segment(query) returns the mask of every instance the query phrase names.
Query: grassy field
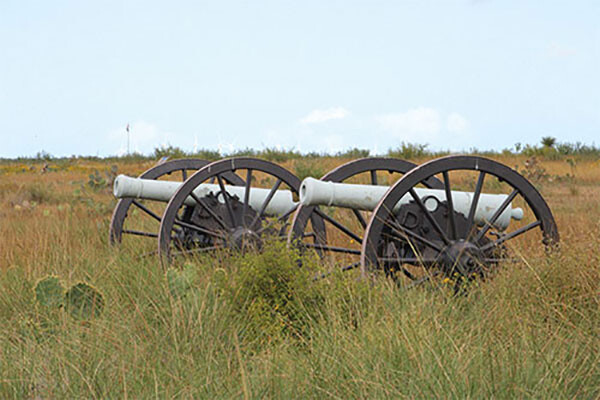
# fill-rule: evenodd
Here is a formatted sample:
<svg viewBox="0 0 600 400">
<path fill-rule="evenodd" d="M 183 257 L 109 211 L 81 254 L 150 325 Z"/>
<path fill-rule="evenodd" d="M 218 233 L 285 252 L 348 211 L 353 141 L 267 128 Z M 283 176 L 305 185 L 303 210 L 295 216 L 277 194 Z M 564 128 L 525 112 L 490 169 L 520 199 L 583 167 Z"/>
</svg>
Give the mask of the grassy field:
<svg viewBox="0 0 600 400">
<path fill-rule="evenodd" d="M 262 254 L 221 255 L 190 260 L 183 271 L 166 274 L 155 257 L 140 258 L 136 246 L 111 247 L 108 243 L 108 227 L 115 202 L 106 183 L 114 163 L 119 173 L 136 175 L 154 164 L 154 160 L 110 160 L 76 159 L 46 162 L 29 160 L 5 161 L 0 164 L 0 398 L 554 398 L 599 398 L 600 392 L 600 161 L 594 158 L 541 157 L 533 168 L 524 155 L 495 155 L 494 158 L 530 176 L 553 210 L 562 237 L 560 250 L 545 258 L 526 256 L 516 263 L 503 265 L 491 280 L 473 285 L 466 296 L 453 296 L 451 290 L 435 286 L 402 291 L 385 279 L 365 283 L 356 273 L 336 274 L 315 283 L 311 278 L 321 262 L 308 256 L 298 269 L 296 253 L 278 242 L 268 243 Z M 73 318 L 64 308 L 48 307 L 36 301 L 33 288 L 39 280 L 52 274 L 66 287 L 85 281 L 101 292 L 106 306 L 101 316 L 87 320 Z M 348 160 L 339 156 L 288 159 L 279 163 L 298 174 L 321 174 Z"/>
</svg>

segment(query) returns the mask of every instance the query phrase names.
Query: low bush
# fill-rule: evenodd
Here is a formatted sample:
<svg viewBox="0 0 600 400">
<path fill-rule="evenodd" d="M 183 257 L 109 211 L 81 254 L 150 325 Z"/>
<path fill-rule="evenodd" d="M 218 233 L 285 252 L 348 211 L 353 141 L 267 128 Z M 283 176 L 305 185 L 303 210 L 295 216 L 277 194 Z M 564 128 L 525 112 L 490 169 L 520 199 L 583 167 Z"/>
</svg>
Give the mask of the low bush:
<svg viewBox="0 0 600 400">
<path fill-rule="evenodd" d="M 433 155 L 434 153 L 426 148 L 429 146 L 426 144 L 414 144 L 402 142 L 399 147 L 395 149 L 391 149 L 387 152 L 388 157 L 404 159 L 406 160 L 424 157 Z"/>
<path fill-rule="evenodd" d="M 262 252 L 257 253 L 232 256 L 228 261 L 229 265 L 227 269 L 220 269 L 216 275 L 217 284 L 224 299 L 230 305 L 233 312 L 243 328 L 239 335 L 244 344 L 254 343 L 259 345 L 288 338 L 307 339 L 310 334 L 311 322 L 321 318 L 325 301 L 319 283 L 314 281 L 315 269 L 309 260 L 303 260 L 301 268 L 299 264 L 299 254 L 295 251 L 286 248 L 284 243 L 271 242 L 266 244 Z"/>
<path fill-rule="evenodd" d="M 305 179 L 307 177 L 312 177 L 318 179 L 322 177 L 326 172 L 319 160 L 307 160 L 299 160 L 295 161 L 293 173 L 301 180 Z"/>
<path fill-rule="evenodd" d="M 370 150 L 366 149 L 361 149 L 354 147 L 356 148 L 349 149 L 345 151 L 338 152 L 334 155 L 337 157 L 344 158 L 356 159 L 369 157 L 370 154 Z"/>
</svg>

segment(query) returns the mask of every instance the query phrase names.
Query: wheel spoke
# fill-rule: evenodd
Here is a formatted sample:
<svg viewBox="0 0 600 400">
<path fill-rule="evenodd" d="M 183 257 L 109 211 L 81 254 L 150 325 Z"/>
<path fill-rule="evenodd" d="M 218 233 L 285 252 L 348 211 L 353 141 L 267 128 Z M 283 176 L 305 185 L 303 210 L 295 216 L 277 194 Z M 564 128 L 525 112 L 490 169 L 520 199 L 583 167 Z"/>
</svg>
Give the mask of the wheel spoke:
<svg viewBox="0 0 600 400">
<path fill-rule="evenodd" d="M 361 251 L 359 250 L 342 247 L 325 245 L 317 244 L 306 243 L 304 246 L 315 249 L 327 251 L 334 252 L 349 254 L 355 254 L 360 255 Z"/>
<path fill-rule="evenodd" d="M 377 170 L 371 170 L 370 172 L 371 180 L 371 184 L 374 185 L 378 185 L 377 172 Z"/>
<path fill-rule="evenodd" d="M 345 272 L 356 268 L 359 266 L 360 266 L 360 262 L 356 262 L 345 266 L 341 268 L 341 271 Z"/>
<path fill-rule="evenodd" d="M 454 211 L 452 193 L 451 188 L 448 171 L 443 171 L 443 178 L 447 205 L 448 207 L 449 221 L 451 237 L 455 241 L 458 237 L 458 235 L 456 226 L 455 215 Z"/>
<path fill-rule="evenodd" d="M 522 260 L 518 258 L 505 258 L 499 257 L 501 258 L 495 257 L 497 258 L 483 258 L 482 261 L 487 263 L 491 263 L 510 262 L 518 262 Z"/>
<path fill-rule="evenodd" d="M 140 254 L 138 257 L 139 260 L 141 260 L 148 257 L 156 255 L 158 252 L 158 250 L 154 250 L 152 251 Z"/>
<path fill-rule="evenodd" d="M 415 281 L 417 278 L 406 269 L 407 268 L 402 267 L 401 270 L 403 274 L 411 280 Z"/>
<path fill-rule="evenodd" d="M 147 232 L 134 230 L 125 230 L 125 229 L 121 232 L 123 233 L 133 235 L 141 236 L 146 237 L 150 237 L 157 238 L 159 234 Z"/>
<path fill-rule="evenodd" d="M 351 270 L 356 268 L 360 266 L 360 262 L 356 262 L 345 266 L 340 269 L 343 272 Z M 335 272 L 336 271 L 328 271 L 330 272 L 323 273 L 313 278 L 313 282 L 319 279 L 323 279 L 329 276 Z"/>
<path fill-rule="evenodd" d="M 504 201 L 495 212 L 488 222 L 486 222 L 485 226 L 480 230 L 476 237 L 474 241 L 476 244 L 482 238 L 496 221 L 502 213 L 515 197 L 519 192 L 517 189 L 514 189 L 508 197 Z"/>
<path fill-rule="evenodd" d="M 441 271 L 434 271 L 426 276 L 422 277 L 412 283 L 405 288 L 407 289 L 411 289 L 424 283 L 428 281 L 432 278 L 436 276 L 441 274 Z"/>
<path fill-rule="evenodd" d="M 446 245 L 450 245 L 450 241 L 437 222 L 423 203 L 420 198 L 412 187 L 409 192 L 428 220 L 432 225 Z"/>
<path fill-rule="evenodd" d="M 246 227 L 246 215 L 249 203 L 250 189 L 252 177 L 252 169 L 248 169 L 247 172 L 246 180 L 245 185 L 245 189 L 243 205 L 242 214 L 241 219 L 242 217 L 242 225 Z"/>
<path fill-rule="evenodd" d="M 281 178 L 278 178 L 276 182 L 272 188 L 261 206 L 261 208 L 258 213 L 253 220 L 251 226 L 255 226 L 253 225 L 262 217 L 268 205 L 275 194 L 275 193 L 281 184 L 282 182 Z"/>
<path fill-rule="evenodd" d="M 318 215 L 329 222 L 341 231 L 356 241 L 362 244 L 362 239 L 348 228 L 323 212 L 317 207 L 314 210 Z"/>
<path fill-rule="evenodd" d="M 224 229 L 229 231 L 230 227 L 226 225 L 219 215 L 218 215 L 209 207 L 202 202 L 193 191 L 189 194 L 196 202 L 199 205 L 211 215 L 211 217 L 215 219 L 215 221 Z"/>
<path fill-rule="evenodd" d="M 259 234 L 275 225 L 277 223 L 282 221 L 286 219 L 297 209 L 298 205 L 297 203 L 292 209 L 283 214 L 275 220 L 262 227 L 255 232 Z"/>
<path fill-rule="evenodd" d="M 488 250 L 493 247 L 497 247 L 497 246 L 522 234 L 542 224 L 539 220 L 538 220 L 520 228 L 499 238 L 496 240 L 485 245 L 481 247 L 481 250 L 484 251 Z"/>
<path fill-rule="evenodd" d="M 402 265 L 407 264 L 413 264 L 411 265 L 419 264 L 423 267 L 425 262 L 421 255 L 414 248 L 416 257 L 399 257 L 398 249 L 395 245 L 393 249 L 394 257 L 384 257 L 378 258 L 378 266 L 381 262 L 386 263 L 392 263 L 399 266 L 399 268 L 405 276 L 412 280 L 417 279 Z"/>
<path fill-rule="evenodd" d="M 178 225 L 182 227 L 186 228 L 202 233 L 215 237 L 222 239 L 225 239 L 225 236 L 221 234 L 201 227 L 196 225 L 185 222 L 179 219 L 175 219 L 174 224 Z"/>
<path fill-rule="evenodd" d="M 159 222 L 161 222 L 161 218 L 155 213 L 153 212 L 145 206 L 137 201 L 138 200 L 132 200 L 132 203 L 146 213 Z"/>
<path fill-rule="evenodd" d="M 367 223 L 358 209 L 352 209 L 353 213 L 356 217 L 363 229 L 366 229 Z"/>
<path fill-rule="evenodd" d="M 221 175 L 217 175 L 217 180 L 228 212 L 232 226 L 236 226 L 236 222 L 235 215 L 233 211 L 232 205 L 230 201 L 229 194 L 225 189 L 225 187 Z"/>
<path fill-rule="evenodd" d="M 473 226 L 474 219 L 478 203 L 481 193 L 485 176 L 486 175 L 484 171 L 480 171 L 478 179 L 470 208 L 467 220 L 467 227 L 466 234 L 469 235 Z"/>
<path fill-rule="evenodd" d="M 184 181 L 184 183 L 187 179 L 187 171 L 184 167 L 181 171 L 182 173 L 182 181 Z"/>
<path fill-rule="evenodd" d="M 395 223 L 389 223 L 389 227 L 395 232 L 400 235 L 395 237 L 393 236 L 389 236 L 390 238 L 394 238 L 397 240 L 408 240 L 408 236 L 417 240 L 427 246 L 441 253 L 442 248 L 436 244 L 423 237 L 416 233 L 404 227 L 396 220 Z"/>
<path fill-rule="evenodd" d="M 433 263 L 437 260 L 433 259 L 426 259 L 418 257 L 379 257 L 378 261 L 390 263 L 403 264 L 416 264 Z"/>
<path fill-rule="evenodd" d="M 194 254 L 207 252 L 216 250 L 222 247 L 214 246 L 208 246 L 210 247 L 206 247 L 191 249 L 185 250 L 171 251 L 171 255 L 174 256 L 190 254 Z"/>
</svg>

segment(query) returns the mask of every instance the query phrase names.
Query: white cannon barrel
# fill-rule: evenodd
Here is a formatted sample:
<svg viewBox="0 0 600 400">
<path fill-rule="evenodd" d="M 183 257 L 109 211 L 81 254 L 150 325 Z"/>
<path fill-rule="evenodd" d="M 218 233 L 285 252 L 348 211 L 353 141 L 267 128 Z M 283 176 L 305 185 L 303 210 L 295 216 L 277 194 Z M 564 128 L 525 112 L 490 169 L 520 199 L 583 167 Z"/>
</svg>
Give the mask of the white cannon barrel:
<svg viewBox="0 0 600 400">
<path fill-rule="evenodd" d="M 134 178 L 123 175 L 119 175 L 114 181 L 113 192 L 114 196 L 118 198 L 136 198 L 166 202 L 168 202 L 183 183 L 179 182 Z M 270 215 L 282 215 L 294 208 L 297 203 L 293 201 L 292 192 L 289 190 L 277 190 L 265 209 L 265 214 Z M 260 210 L 264 202 L 270 193 L 270 189 L 258 188 L 251 188 L 249 198 L 249 206 L 257 211 Z M 200 184 L 193 192 L 199 199 L 211 194 L 217 195 L 221 191 L 219 184 Z M 225 189 L 231 196 L 237 196 L 242 202 L 245 197 L 245 187 L 241 186 L 225 185 Z M 186 205 L 195 205 L 196 201 L 190 196 L 184 200 Z M 223 196 L 219 194 L 218 198 L 220 202 L 224 202 Z"/>
<path fill-rule="evenodd" d="M 313 178 L 305 178 L 300 187 L 300 201 L 302 205 L 324 205 L 371 211 L 374 209 L 390 187 L 384 186 L 337 183 L 318 180 Z M 487 194 L 481 193 L 474 218 L 477 224 L 481 225 L 490 220 L 494 213 L 508 196 L 503 194 Z M 415 188 L 415 192 L 421 198 L 428 209 L 435 209 L 437 205 L 435 200 L 431 199 L 432 196 L 440 202 L 446 201 L 446 194 L 444 190 L 435 189 Z M 453 206 L 456 211 L 468 216 L 474 193 L 458 191 L 452 191 Z M 519 208 L 513 208 L 510 203 L 492 226 L 504 231 L 508 226 L 511 219 L 520 220 L 523 216 L 523 210 Z M 413 199 L 408 193 L 397 203 L 394 209 L 396 211 L 403 205 L 408 203 Z"/>
</svg>

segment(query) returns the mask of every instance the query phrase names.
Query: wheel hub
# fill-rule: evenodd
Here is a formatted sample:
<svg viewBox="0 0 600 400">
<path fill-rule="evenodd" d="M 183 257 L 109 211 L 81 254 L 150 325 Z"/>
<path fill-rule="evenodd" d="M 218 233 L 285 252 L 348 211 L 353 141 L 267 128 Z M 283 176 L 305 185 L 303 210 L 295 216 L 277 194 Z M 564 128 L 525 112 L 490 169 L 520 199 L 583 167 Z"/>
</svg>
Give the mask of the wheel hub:
<svg viewBox="0 0 600 400">
<path fill-rule="evenodd" d="M 471 277 L 472 275 L 481 273 L 481 266 L 483 262 L 484 255 L 478 246 L 470 242 L 462 240 L 458 240 L 450 243 L 444 250 L 441 255 L 442 256 L 441 263 L 447 273 L 451 275 L 456 272 L 465 277 Z"/>
<path fill-rule="evenodd" d="M 230 242 L 232 247 L 236 249 L 241 251 L 254 250 L 259 250 L 262 246 L 262 241 L 259 235 L 254 231 L 250 229 L 243 227 L 237 227 L 232 233 L 230 237 Z"/>
</svg>

